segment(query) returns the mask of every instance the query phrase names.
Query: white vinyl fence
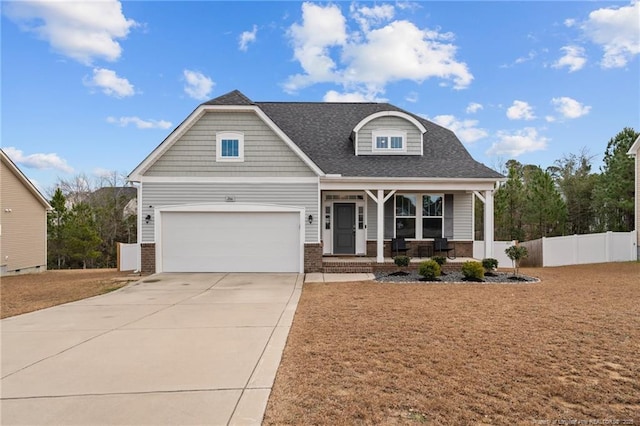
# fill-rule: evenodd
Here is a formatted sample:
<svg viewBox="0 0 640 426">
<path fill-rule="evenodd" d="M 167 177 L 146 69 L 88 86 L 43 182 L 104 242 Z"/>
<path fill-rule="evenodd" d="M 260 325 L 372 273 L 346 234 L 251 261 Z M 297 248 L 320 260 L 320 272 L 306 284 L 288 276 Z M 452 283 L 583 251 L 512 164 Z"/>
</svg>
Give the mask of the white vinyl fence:
<svg viewBox="0 0 640 426">
<path fill-rule="evenodd" d="M 637 256 L 635 232 L 606 232 L 606 233 L 547 238 L 542 238 L 543 266 L 556 266 L 576 264 L 628 261 L 635 260 Z"/>
<path fill-rule="evenodd" d="M 139 270 L 138 263 L 140 251 L 140 247 L 139 244 L 132 244 L 118 243 L 118 250 L 117 248 L 118 255 L 118 271 L 130 271 Z"/>
<path fill-rule="evenodd" d="M 506 256 L 505 250 L 516 243 L 515 241 L 494 241 L 493 256 L 498 261 L 498 265 L 500 268 L 505 267 L 512 267 L 512 261 Z M 484 259 L 484 241 L 474 241 L 473 246 L 473 257 L 476 259 Z"/>
<path fill-rule="evenodd" d="M 558 266 L 578 264 L 633 261 L 637 260 L 638 252 L 637 246 L 636 231 L 630 232 L 605 232 L 605 233 L 543 238 L 519 243 L 528 249 L 528 258 L 521 260 L 521 266 Z M 495 241 L 494 246 L 494 257 L 499 261 L 499 267 L 511 267 L 512 261 L 505 255 L 505 249 L 517 242 L 514 241 Z M 480 259 L 484 258 L 484 241 L 474 241 L 473 252 L 473 258 Z"/>
</svg>

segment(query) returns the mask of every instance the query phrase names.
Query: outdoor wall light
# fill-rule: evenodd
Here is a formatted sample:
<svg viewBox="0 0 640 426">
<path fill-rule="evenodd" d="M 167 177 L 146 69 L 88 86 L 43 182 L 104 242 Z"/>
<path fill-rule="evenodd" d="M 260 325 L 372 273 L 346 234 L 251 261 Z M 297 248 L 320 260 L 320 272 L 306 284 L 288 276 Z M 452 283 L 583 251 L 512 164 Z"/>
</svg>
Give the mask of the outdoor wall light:
<svg viewBox="0 0 640 426">
<path fill-rule="evenodd" d="M 146 215 L 145 219 L 145 223 L 147 224 L 149 223 L 151 219 L 151 215 L 149 214 L 147 215 Z"/>
<path fill-rule="evenodd" d="M 313 223 L 313 217 L 314 216 L 310 215 L 308 217 L 308 223 L 311 224 Z"/>
</svg>

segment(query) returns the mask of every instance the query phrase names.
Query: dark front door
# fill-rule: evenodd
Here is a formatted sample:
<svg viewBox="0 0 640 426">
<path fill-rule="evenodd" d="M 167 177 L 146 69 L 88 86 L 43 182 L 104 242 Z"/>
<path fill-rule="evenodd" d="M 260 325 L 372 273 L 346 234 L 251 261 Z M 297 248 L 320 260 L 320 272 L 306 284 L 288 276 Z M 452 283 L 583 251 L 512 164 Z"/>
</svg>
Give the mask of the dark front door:
<svg viewBox="0 0 640 426">
<path fill-rule="evenodd" d="M 355 203 L 334 203 L 334 217 L 333 254 L 355 254 Z"/>
</svg>

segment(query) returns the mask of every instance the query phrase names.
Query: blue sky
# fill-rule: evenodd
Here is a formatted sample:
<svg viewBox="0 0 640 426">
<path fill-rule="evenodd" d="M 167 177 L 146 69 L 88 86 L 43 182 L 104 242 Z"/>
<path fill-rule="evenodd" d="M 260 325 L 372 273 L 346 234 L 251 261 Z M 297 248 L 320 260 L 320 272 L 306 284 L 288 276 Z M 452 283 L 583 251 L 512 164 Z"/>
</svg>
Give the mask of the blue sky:
<svg viewBox="0 0 640 426">
<path fill-rule="evenodd" d="M 498 170 L 508 158 L 545 167 L 566 154 L 578 153 L 585 147 L 594 158 L 594 171 L 599 169 L 607 141 L 626 126 L 640 131 L 640 2 L 586 2 L 294 2 L 142 1 L 122 2 L 109 0 L 79 3 L 59 1 L 2 2 L 2 148 L 45 193 L 59 178 L 70 179 L 82 172 L 92 179 L 110 171 L 127 174 L 202 102 L 236 89 L 255 101 L 386 101 L 453 129 L 476 159 Z"/>
</svg>

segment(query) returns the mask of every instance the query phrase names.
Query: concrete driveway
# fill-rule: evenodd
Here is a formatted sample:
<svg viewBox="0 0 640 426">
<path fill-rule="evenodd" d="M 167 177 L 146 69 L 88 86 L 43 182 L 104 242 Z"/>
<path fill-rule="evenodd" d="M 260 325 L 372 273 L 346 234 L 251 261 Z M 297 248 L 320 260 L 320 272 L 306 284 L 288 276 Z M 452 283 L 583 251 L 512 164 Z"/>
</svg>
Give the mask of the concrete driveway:
<svg viewBox="0 0 640 426">
<path fill-rule="evenodd" d="M 189 424 L 207 425 L 257 424 L 261 422 L 302 288 L 303 275 L 290 274 L 156 274 L 112 293 L 7 319 L 0 321 L 2 342 L 0 424 L 130 425 Z"/>
</svg>

